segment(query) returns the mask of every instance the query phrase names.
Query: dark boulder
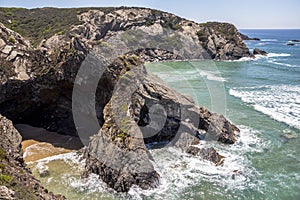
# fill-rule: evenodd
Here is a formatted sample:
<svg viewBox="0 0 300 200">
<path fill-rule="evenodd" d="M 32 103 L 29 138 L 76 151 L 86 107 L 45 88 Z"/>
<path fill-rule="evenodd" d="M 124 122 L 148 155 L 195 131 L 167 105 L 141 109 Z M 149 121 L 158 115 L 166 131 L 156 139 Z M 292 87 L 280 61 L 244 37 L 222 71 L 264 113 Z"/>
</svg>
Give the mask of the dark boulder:
<svg viewBox="0 0 300 200">
<path fill-rule="evenodd" d="M 205 140 L 215 140 L 223 143 L 232 144 L 236 141 L 235 135 L 235 131 L 239 131 L 239 129 L 228 121 L 223 115 L 212 113 L 204 107 L 200 107 L 200 113 L 199 128 L 204 130 L 206 131 Z"/>
<path fill-rule="evenodd" d="M 260 55 L 267 56 L 268 53 L 265 51 L 261 50 L 257 48 L 256 47 L 253 51 L 253 54 L 256 55 Z"/>
<path fill-rule="evenodd" d="M 205 160 L 207 160 L 215 164 L 216 166 L 221 165 L 224 163 L 224 156 L 220 155 L 214 148 L 201 148 L 194 146 L 190 146 L 187 150 L 186 152 L 195 156 L 199 156 L 201 158 Z"/>
</svg>

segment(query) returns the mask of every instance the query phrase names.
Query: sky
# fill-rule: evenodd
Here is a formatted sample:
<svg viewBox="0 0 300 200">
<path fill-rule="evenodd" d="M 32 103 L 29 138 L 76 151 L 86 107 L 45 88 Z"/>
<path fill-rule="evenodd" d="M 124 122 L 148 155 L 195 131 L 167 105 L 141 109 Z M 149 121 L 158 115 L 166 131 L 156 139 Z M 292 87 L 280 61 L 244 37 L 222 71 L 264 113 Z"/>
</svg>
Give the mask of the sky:
<svg viewBox="0 0 300 200">
<path fill-rule="evenodd" d="M 0 7 L 23 7 L 27 8 L 46 7 L 96 7 L 119 6 L 133 6 L 153 8 L 173 13 L 187 19 L 199 22 L 213 21 L 228 22 L 232 23 L 240 29 L 289 29 L 296 28 L 300 29 L 300 0 L 249 0 L 245 1 L 239 0 L 170 0 L 108 0 L 42 0 L 0 0 Z"/>
</svg>

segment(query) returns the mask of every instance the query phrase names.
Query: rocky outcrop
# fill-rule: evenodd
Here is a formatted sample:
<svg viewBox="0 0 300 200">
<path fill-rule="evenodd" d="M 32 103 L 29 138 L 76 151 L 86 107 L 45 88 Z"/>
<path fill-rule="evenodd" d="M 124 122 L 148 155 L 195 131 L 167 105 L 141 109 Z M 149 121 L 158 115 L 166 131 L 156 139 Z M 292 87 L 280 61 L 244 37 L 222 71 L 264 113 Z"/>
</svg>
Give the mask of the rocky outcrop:
<svg viewBox="0 0 300 200">
<path fill-rule="evenodd" d="M 12 27 L 32 40 L 34 39 L 34 43 L 38 42 L 43 38 L 47 39 L 56 33 L 59 38 L 65 35 L 80 35 L 82 40 L 85 44 L 90 43 L 89 47 L 106 37 L 116 32 L 140 29 L 153 35 L 158 36 L 162 31 L 167 29 L 187 35 L 192 39 L 200 41 L 205 49 L 213 59 L 231 60 L 252 56 L 248 49 L 242 41 L 246 36 L 239 33 L 237 29 L 231 24 L 225 23 L 211 22 L 199 24 L 182 18 L 172 14 L 156 10 L 141 8 L 128 8 L 122 7 L 120 8 L 85 8 L 63 9 L 48 8 L 27 10 L 28 9 L 17 9 L 11 10 L 11 16 L 7 17 L 8 16 L 0 11 L 0 20 L 8 26 Z M 22 24 L 19 28 L 6 22 L 14 16 L 16 22 Z M 36 21 L 41 26 L 35 27 L 36 35 L 32 29 L 32 24 L 27 22 Z M 53 27 L 54 21 L 57 21 L 57 25 Z M 22 16 L 27 15 L 26 21 Z M 72 19 L 77 15 L 79 19 Z M 74 26 L 70 27 L 65 27 L 69 24 Z M 49 32 L 54 34 L 49 36 Z M 42 46 L 40 44 L 36 46 Z"/>
<path fill-rule="evenodd" d="M 146 48 L 136 49 L 136 54 L 146 61 L 156 61 L 185 59 L 172 51 L 172 47 L 181 44 L 177 49 L 188 49 L 196 55 L 191 58 L 196 59 L 210 58 L 209 53 L 196 54 L 205 50 L 200 48 L 198 30 L 213 31 L 214 39 L 219 38 L 220 45 L 216 47 L 212 42 L 202 46 L 211 49 L 207 51 L 216 59 L 235 59 L 249 55 L 244 49 L 245 45 L 238 39 L 234 43 L 232 38 L 240 38 L 235 33 L 229 37 L 222 35 L 220 30 L 217 30 L 217 25 L 209 26 L 192 22 L 168 13 L 148 9 L 130 8 L 120 8 L 103 11 L 99 9 L 91 10 L 78 15 L 83 24 L 73 26 L 67 34 L 57 34 L 41 42 L 36 50 L 30 48 L 24 38 L 1 25 L 2 50 L 0 62 L 1 62 L 0 76 L 3 87 L 0 88 L 2 94 L 0 98 L 0 112 L 16 123 L 25 123 L 35 126 L 42 127 L 48 130 L 64 134 L 76 135 L 71 108 L 72 88 L 78 69 L 85 58 L 89 50 L 96 46 L 107 45 L 106 41 L 118 35 L 132 47 L 132 42 L 149 37 L 158 38 L 167 32 L 171 32 L 166 42 L 161 42 L 161 48 L 157 49 L 158 40 L 154 45 L 150 45 Z M 103 118 L 101 111 L 109 99 L 109 95 L 100 103 L 102 107 L 98 111 L 100 122 Z M 19 63 L 24 63 L 21 72 L 15 66 L 20 67 Z M 133 50 L 127 45 L 123 49 Z M 11 34 L 16 40 L 8 39 Z M 17 54 L 13 60 L 7 59 Z M 5 49 L 11 49 L 9 55 Z M 111 41 L 112 44 L 119 41 Z M 18 52 L 10 55 L 13 51 Z M 27 12 L 25 8 L 22 12 Z M 213 38 L 211 34 L 208 38 Z M 108 89 L 104 89 L 109 93 Z"/>
<path fill-rule="evenodd" d="M 198 156 L 205 160 L 207 160 L 211 162 L 216 164 L 217 165 L 222 165 L 224 161 L 224 156 L 220 155 L 214 148 L 204 148 L 200 149 L 200 148 L 194 146 L 190 146 L 187 150 L 187 153 L 191 154 L 195 156 Z"/>
<path fill-rule="evenodd" d="M 235 132 L 239 130 L 221 115 L 211 113 L 206 109 L 197 107 L 191 98 L 181 95 L 164 84 L 162 80 L 148 73 L 143 65 L 143 61 L 158 61 L 178 59 L 238 59 L 242 57 L 251 55 L 243 42 L 236 28 L 232 25 L 224 23 L 216 23 L 198 24 L 167 13 L 149 9 L 129 8 L 119 8 L 104 11 L 100 9 L 91 9 L 85 12 L 80 12 L 78 16 L 82 23 L 78 25 L 74 25 L 64 34 L 57 34 L 42 41 L 36 48 L 32 48 L 23 37 L 1 25 L 0 44 L 0 93 L 0 113 L 16 123 L 24 123 L 43 128 L 63 134 L 78 135 L 79 129 L 87 132 L 83 139 L 89 141 L 85 154 L 86 162 L 86 174 L 95 173 L 111 187 L 117 191 L 128 191 L 133 184 L 145 189 L 156 187 L 159 183 L 160 177 L 152 163 L 148 148 L 159 148 L 167 146 L 173 146 L 191 154 L 210 161 L 218 165 L 222 163 L 222 156 L 217 153 L 214 148 L 204 149 L 192 143 L 197 138 L 220 141 L 224 143 L 231 144 L 235 142 Z M 72 103 L 72 89 L 78 85 L 83 84 L 92 80 L 98 80 L 95 91 L 95 104 L 90 103 L 79 105 Z M 77 73 L 86 60 L 94 62 L 98 66 L 104 64 L 100 71 L 95 70 L 92 77 L 82 77 L 76 79 Z M 80 126 L 75 127 L 72 110 L 72 106 L 80 112 L 85 123 Z M 18 148 L 10 156 L 16 155 L 15 160 L 22 162 Z M 106 54 L 93 54 L 96 47 Z M 90 126 L 92 119 L 99 124 L 94 127 Z M 96 120 L 89 118 L 95 109 Z M 24 179 L 30 187 L 33 179 Z M 40 186 L 34 192 L 44 194 Z M 16 143 L 7 142 L 8 146 L 2 148 L 9 148 Z M 25 170 L 24 164 L 19 164 L 20 170 Z M 96 79 L 99 75 L 101 70 L 103 73 L 100 79 Z M 89 86 L 84 90 L 91 90 Z M 3 191 L 10 191 L 3 187 Z"/>
<path fill-rule="evenodd" d="M 80 19 L 85 23 L 72 30 L 74 32 L 78 34 L 80 33 L 86 39 L 98 40 L 109 36 L 115 32 L 133 30 L 141 30 L 150 34 L 158 36 L 166 29 L 170 29 L 175 32 L 187 35 L 196 42 L 198 40 L 202 46 L 208 53 L 211 59 L 224 60 L 233 60 L 251 56 L 249 50 L 243 42 L 241 35 L 238 31 L 232 24 L 213 22 L 198 24 L 188 20 L 180 18 L 172 14 L 146 9 L 131 8 L 129 9 L 122 9 L 111 12 L 109 14 L 96 10 L 89 11 L 80 15 Z M 176 40 L 174 37 L 174 45 L 176 45 Z"/>
<path fill-rule="evenodd" d="M 172 146 L 179 147 L 188 153 L 198 157 L 212 162 L 217 165 L 221 165 L 223 161 L 223 157 L 216 152 L 214 148 L 205 149 L 194 146 L 196 138 L 203 138 L 207 137 L 209 141 L 214 139 L 224 143 L 235 143 L 235 131 L 239 130 L 222 116 L 210 112 L 206 109 L 197 107 L 192 100 L 174 91 L 167 86 L 157 77 L 147 73 L 143 65 L 139 65 L 130 68 L 132 69 L 121 76 L 119 82 L 122 82 L 117 87 L 109 103 L 105 106 L 104 113 L 104 123 L 99 132 L 92 137 L 89 145 L 85 154 L 87 161 L 86 170 L 87 174 L 92 173 L 99 174 L 100 178 L 117 191 L 124 192 L 128 191 L 132 185 L 137 185 L 143 189 L 147 189 L 155 187 L 159 184 L 159 175 L 155 170 L 148 152 L 147 147 L 156 148 L 161 148 L 165 146 Z"/>
<path fill-rule="evenodd" d="M 199 29 L 196 33 L 202 45 L 208 52 L 212 59 L 223 60 L 234 60 L 239 59 L 243 57 L 250 57 L 251 55 L 248 48 L 244 43 L 240 33 L 239 33 L 237 29 L 234 25 L 228 23 L 209 22 L 201 24 L 200 25 Z"/>
<path fill-rule="evenodd" d="M 26 167 L 24 162 L 22 158 L 22 154 L 20 145 L 22 140 L 21 136 L 18 132 L 14 127 L 11 121 L 0 115 L 0 175 L 0 198 L 3 199 L 53 199 L 66 199 L 62 196 L 56 196 L 53 194 L 48 192 L 41 184 L 31 173 Z"/>
<path fill-rule="evenodd" d="M 0 61 L 2 64 L 0 70 L 0 90 L 1 94 L 0 99 L 0 113 L 11 119 L 15 123 L 23 123 L 38 127 L 42 127 L 48 130 L 71 135 L 76 135 L 76 132 L 72 117 L 71 104 L 73 82 L 79 67 L 86 54 L 86 50 L 74 39 L 67 40 L 63 37 L 53 36 L 38 49 L 32 49 L 27 45 L 24 38 L 8 29 L 0 24 L 1 32 L 0 36 L 4 42 L 2 49 L 2 54 L 0 51 Z M 9 47 L 14 51 L 18 52 L 14 60 L 8 60 L 10 54 L 3 53 L 3 49 Z M 19 62 L 25 63 L 25 70 L 22 76 L 18 74 L 15 66 L 20 67 Z M 9 41 L 8 37 L 15 37 L 17 41 L 13 44 Z"/>
<path fill-rule="evenodd" d="M 206 107 L 201 107 L 200 110 L 200 114 L 199 127 L 203 127 L 202 129 L 206 131 L 207 132 L 206 139 L 206 140 L 210 140 L 210 139 L 229 144 L 233 144 L 236 140 L 234 132 L 239 130 L 236 126 L 232 125 L 224 116 L 218 114 L 212 113 L 205 108 Z"/>
<path fill-rule="evenodd" d="M 256 47 L 253 51 L 253 54 L 256 55 L 260 55 L 267 56 L 268 53 L 265 51 L 261 50 L 257 48 Z"/>
<path fill-rule="evenodd" d="M 0 22 L 0 47 L 1 65 L 1 69 L 0 73 L 2 80 L 7 81 L 7 76 L 11 78 L 15 77 L 16 78 L 20 80 L 28 80 L 29 76 L 27 72 L 27 69 L 32 65 L 29 60 L 28 47 L 28 43 L 25 42 L 25 41 L 20 35 L 13 31 L 8 29 L 5 27 Z"/>
<path fill-rule="evenodd" d="M 289 46 L 294 46 L 298 43 L 300 43 L 300 40 L 294 40 L 296 39 L 292 40 L 288 43 L 286 44 Z"/>
</svg>

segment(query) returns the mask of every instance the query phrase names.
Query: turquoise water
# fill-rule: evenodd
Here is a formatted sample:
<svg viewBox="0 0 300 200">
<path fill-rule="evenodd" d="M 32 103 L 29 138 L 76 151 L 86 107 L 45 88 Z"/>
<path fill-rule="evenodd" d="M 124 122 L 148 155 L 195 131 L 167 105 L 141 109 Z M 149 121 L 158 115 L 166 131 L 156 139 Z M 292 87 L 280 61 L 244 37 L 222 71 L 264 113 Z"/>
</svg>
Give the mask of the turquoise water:
<svg viewBox="0 0 300 200">
<path fill-rule="evenodd" d="M 204 105 L 214 111 L 223 111 L 218 106 L 218 102 L 225 104 L 225 111 L 222 113 L 241 129 L 241 133 L 237 143 L 231 147 L 217 144 L 212 145 L 227 157 L 224 166 L 219 169 L 212 167 L 208 170 L 199 165 L 195 166 L 192 159 L 186 161 L 194 171 L 183 172 L 183 174 L 192 177 L 193 183 L 180 191 L 175 195 L 166 194 L 166 198 L 179 199 L 300 199 L 300 97 L 300 42 L 293 46 L 286 46 L 293 39 L 300 38 L 300 30 L 245 30 L 241 31 L 251 37 L 263 38 L 261 41 L 248 41 L 247 44 L 250 49 L 259 48 L 268 52 L 269 56 L 252 59 L 244 59 L 233 62 L 190 62 L 156 63 L 148 64 L 148 69 L 160 77 L 176 90 L 194 97 L 198 105 Z M 225 90 L 225 98 L 221 96 L 216 103 L 211 94 L 219 90 Z M 232 177 L 232 170 L 242 171 L 236 176 Z M 208 88 L 213 88 L 209 93 Z M 176 191 L 176 185 L 172 188 Z"/>
<path fill-rule="evenodd" d="M 201 146 L 216 148 L 220 154 L 225 156 L 224 165 L 217 167 L 208 162 L 171 148 L 151 150 L 156 169 L 161 174 L 161 185 L 155 190 L 143 191 L 138 188 L 132 188 L 128 194 L 118 194 L 107 188 L 103 182 L 93 175 L 86 180 L 80 179 L 84 166 L 84 160 L 73 153 L 46 159 L 29 165 L 37 176 L 37 168 L 47 165 L 51 176 L 39 178 L 48 189 L 57 193 L 62 193 L 70 199 L 177 199 L 289 199 L 300 200 L 300 42 L 293 46 L 286 45 L 291 39 L 300 39 L 300 30 L 241 30 L 251 37 L 260 37 L 263 41 L 248 41 L 247 44 L 250 49 L 259 48 L 268 52 L 269 56 L 252 59 L 243 59 L 239 61 L 217 62 L 212 61 L 151 63 L 147 64 L 147 69 L 160 77 L 169 85 L 180 92 L 191 96 L 199 106 L 203 105 L 215 112 L 222 113 L 241 129 L 237 142 L 233 145 L 223 145 L 216 142 L 208 142 L 202 141 Z"/>
</svg>

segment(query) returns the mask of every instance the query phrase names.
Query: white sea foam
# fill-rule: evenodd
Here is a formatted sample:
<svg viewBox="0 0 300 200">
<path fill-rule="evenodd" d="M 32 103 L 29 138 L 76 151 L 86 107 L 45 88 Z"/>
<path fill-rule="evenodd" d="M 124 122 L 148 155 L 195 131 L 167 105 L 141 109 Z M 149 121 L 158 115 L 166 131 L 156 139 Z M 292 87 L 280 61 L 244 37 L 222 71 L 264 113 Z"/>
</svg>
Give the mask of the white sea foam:
<svg viewBox="0 0 300 200">
<path fill-rule="evenodd" d="M 95 174 L 90 174 L 87 178 L 83 178 L 77 179 L 73 178 L 70 182 L 70 184 L 76 191 L 88 193 L 92 193 L 97 192 L 97 193 L 102 192 L 106 192 L 110 189 L 112 193 L 113 191 L 113 190 L 108 188 L 107 184 L 105 183 L 100 179 L 99 180 L 99 175 Z"/>
<path fill-rule="evenodd" d="M 275 42 L 279 40 L 275 39 L 262 39 L 259 41 L 268 42 Z"/>
<path fill-rule="evenodd" d="M 130 199 L 143 199 L 145 196 L 150 197 L 159 198 L 163 196 L 167 199 L 174 199 L 185 189 L 194 186 L 201 186 L 202 182 L 204 181 L 232 190 L 241 190 L 254 186 L 253 179 L 258 173 L 251 167 L 251 163 L 244 154 L 251 152 L 260 152 L 269 145 L 267 142 L 261 140 L 258 136 L 259 132 L 245 126 L 239 126 L 241 131 L 237 138 L 237 142 L 231 146 L 219 144 L 218 142 L 206 142 L 204 141 L 200 144 L 201 148 L 206 148 L 213 147 L 217 149 L 220 154 L 225 156 L 224 166 L 216 166 L 209 162 L 203 160 L 198 157 L 188 154 L 174 148 L 168 148 L 152 150 L 150 152 L 154 159 L 153 165 L 160 175 L 161 179 L 159 187 L 151 190 L 143 190 L 136 186 L 132 187 L 129 192 Z M 62 179 L 64 183 L 69 185 L 76 191 L 80 193 L 93 194 L 104 193 L 113 197 L 118 195 L 123 199 L 128 199 L 126 195 L 124 196 L 115 193 L 100 179 L 98 175 L 92 174 L 87 178 L 83 179 L 66 173 Z M 58 155 L 39 160 L 37 165 L 42 168 L 52 161 L 61 160 L 68 163 L 77 164 L 80 169 L 84 170 L 84 161 L 81 156 L 72 152 Z M 53 181 L 50 176 L 49 181 Z M 238 172 L 234 172 L 236 169 Z"/>
<path fill-rule="evenodd" d="M 295 44 L 299 43 L 300 43 L 300 42 L 298 42 L 290 40 L 290 41 L 287 42 L 292 43 L 297 43 Z"/>
<path fill-rule="evenodd" d="M 270 44 L 269 42 L 261 42 L 254 45 L 258 46 L 264 46 Z"/>
<path fill-rule="evenodd" d="M 35 163 L 35 168 L 38 170 L 42 168 L 48 168 L 47 165 L 51 162 L 60 160 L 66 163 L 70 166 L 76 167 L 73 169 L 76 170 L 83 170 L 85 166 L 85 159 L 82 158 L 82 156 L 75 152 L 69 152 L 71 153 L 66 153 L 53 156 L 45 158 L 35 161 L 31 162 L 27 162 L 28 165 L 34 165 Z"/>
<path fill-rule="evenodd" d="M 222 61 L 225 62 L 242 62 L 253 61 L 258 60 L 264 58 L 266 58 L 266 56 L 260 55 L 255 55 L 255 57 L 243 57 L 237 60 L 232 60 Z"/>
<path fill-rule="evenodd" d="M 287 67 L 297 67 L 297 66 L 286 63 L 277 62 L 274 60 L 268 60 L 268 62 L 274 64 Z"/>
<path fill-rule="evenodd" d="M 220 154 L 225 156 L 225 160 L 223 166 L 216 166 L 209 162 L 205 161 L 198 157 L 190 155 L 174 148 L 170 148 L 151 150 L 151 154 L 155 161 L 155 168 L 160 174 L 162 183 L 159 188 L 152 190 L 142 190 L 138 188 L 131 188 L 130 195 L 139 196 L 135 199 L 142 199 L 142 195 L 147 196 L 154 196 L 164 194 L 163 196 L 168 199 L 174 199 L 179 194 L 187 188 L 193 186 L 200 186 L 205 180 L 213 185 L 218 185 L 225 188 L 233 190 L 242 190 L 251 187 L 255 187 L 252 178 L 258 174 L 251 165 L 245 154 L 251 152 L 262 152 L 269 144 L 258 137 L 259 132 L 245 126 L 238 126 L 241 130 L 236 143 L 230 146 L 221 144 L 217 142 L 207 142 L 203 141 L 200 145 L 201 148 L 206 148 L 213 147 L 217 149 Z M 172 191 L 172 193 L 168 193 L 168 191 Z"/>
<path fill-rule="evenodd" d="M 200 70 L 200 75 L 207 78 L 209 80 L 221 82 L 225 82 L 226 80 L 225 78 L 221 77 L 220 73 L 216 72 L 206 71 Z"/>
<path fill-rule="evenodd" d="M 298 129 L 300 129 L 300 86 L 280 85 L 275 86 L 267 86 L 256 88 L 251 89 L 247 88 L 240 88 L 230 89 L 230 95 L 240 98 L 243 101 L 250 104 L 257 110 L 269 116 L 274 119 L 285 123 Z"/>
<path fill-rule="evenodd" d="M 244 57 L 240 58 L 241 59 L 230 61 L 233 62 L 243 62 L 256 60 L 258 58 L 245 57 Z"/>
<path fill-rule="evenodd" d="M 243 57 L 237 60 L 224 61 L 227 62 L 242 62 L 253 61 L 263 59 L 265 59 L 277 57 L 287 57 L 291 56 L 291 54 L 283 53 L 268 53 L 267 56 L 261 55 L 255 55 L 255 57 L 254 58 L 248 57 Z"/>
<path fill-rule="evenodd" d="M 291 56 L 291 54 L 285 53 L 268 53 L 267 57 L 269 58 L 276 57 L 287 57 Z"/>
<path fill-rule="evenodd" d="M 29 162 L 28 164 L 31 164 L 36 163 L 35 168 L 40 171 L 45 169 L 47 170 L 49 169 L 48 164 L 54 161 L 62 161 L 66 163 L 71 166 L 74 171 L 74 172 L 69 173 L 67 172 L 61 175 L 63 176 L 62 181 L 66 184 L 70 185 L 74 190 L 80 193 L 84 193 L 88 194 L 93 193 L 97 193 L 101 194 L 103 192 L 107 192 L 104 194 L 108 195 L 107 191 L 108 192 L 110 192 L 112 197 L 114 191 L 107 186 L 100 178 L 99 180 L 99 176 L 95 174 L 90 174 L 88 177 L 84 178 L 80 178 L 80 176 L 76 176 L 72 175 L 75 171 L 75 174 L 82 174 L 84 170 L 85 164 L 85 159 L 82 158 L 82 155 L 78 155 L 80 154 L 74 152 L 70 152 L 70 153 L 61 154 L 41 159 L 37 161 L 33 162 Z M 53 181 L 53 177 L 49 177 L 48 179 L 48 183 L 52 181 Z"/>
</svg>

